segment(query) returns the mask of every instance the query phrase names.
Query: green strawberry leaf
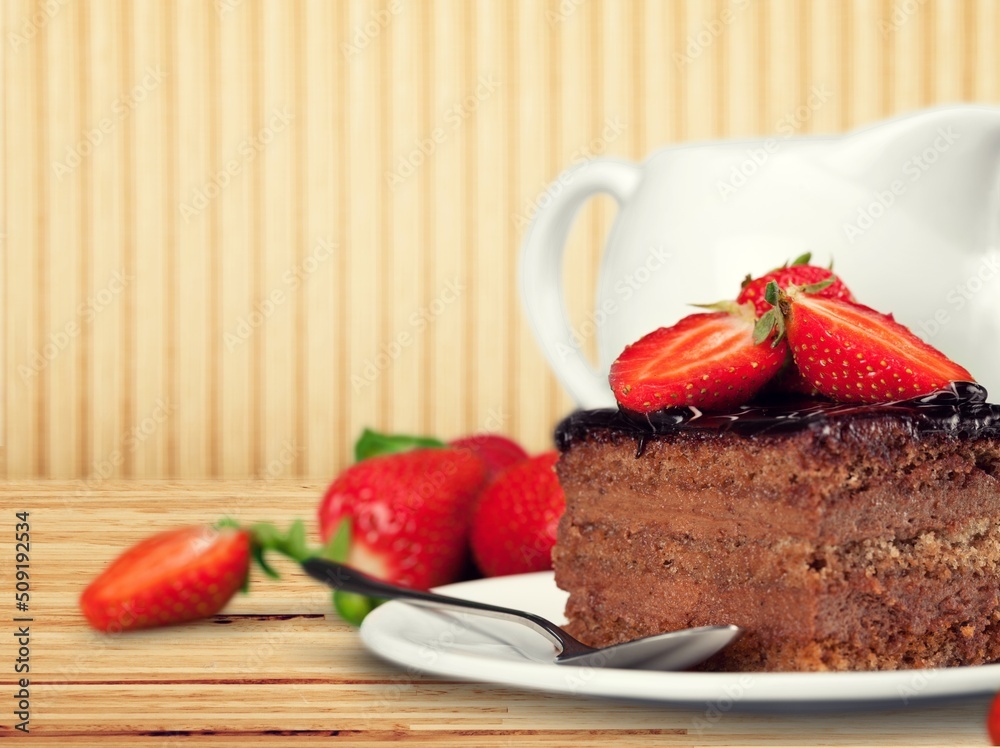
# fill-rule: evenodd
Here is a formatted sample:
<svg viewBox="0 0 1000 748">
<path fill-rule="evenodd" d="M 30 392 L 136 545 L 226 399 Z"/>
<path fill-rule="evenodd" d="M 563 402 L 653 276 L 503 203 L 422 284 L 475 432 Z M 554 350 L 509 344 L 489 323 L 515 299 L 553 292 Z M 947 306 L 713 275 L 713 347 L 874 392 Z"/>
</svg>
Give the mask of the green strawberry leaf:
<svg viewBox="0 0 1000 748">
<path fill-rule="evenodd" d="M 753 337 L 753 341 L 755 345 L 759 345 L 767 339 L 778 324 L 778 320 L 782 318 L 776 308 L 772 308 L 759 319 L 754 328 Z"/>
<path fill-rule="evenodd" d="M 831 276 L 822 281 L 800 287 L 800 292 L 808 294 L 815 294 L 829 286 L 834 282 L 835 278 L 832 274 Z"/>
<path fill-rule="evenodd" d="M 289 556 L 299 561 L 303 560 L 311 556 L 311 552 L 307 544 L 305 526 L 301 519 L 296 519 L 290 527 L 286 536 L 286 550 Z"/>
<path fill-rule="evenodd" d="M 780 289 L 774 280 L 768 282 L 767 286 L 765 288 L 765 300 L 773 306 L 777 306 L 780 298 Z"/>
<path fill-rule="evenodd" d="M 355 444 L 355 461 L 359 462 L 374 457 L 404 452 L 419 448 L 441 448 L 446 446 L 443 442 L 435 438 L 409 435 L 394 435 L 382 434 L 366 428 Z"/>
<path fill-rule="evenodd" d="M 347 559 L 350 547 L 352 536 L 352 522 L 350 517 L 345 517 L 341 519 L 335 532 L 319 554 L 322 557 L 340 563 L 345 563 Z"/>
<path fill-rule="evenodd" d="M 251 554 L 253 559 L 265 574 L 272 579 L 280 579 L 280 574 L 264 559 L 264 547 L 254 542 L 251 546 Z"/>
<path fill-rule="evenodd" d="M 806 252 L 801 255 L 795 259 L 791 262 L 791 266 L 806 265 L 810 263 L 811 259 L 811 252 Z"/>
<path fill-rule="evenodd" d="M 771 344 L 772 348 L 778 345 L 785 333 L 785 319 L 780 304 L 784 294 L 773 279 L 766 286 L 764 295 L 767 302 L 771 304 L 773 308 L 760 317 L 754 328 L 753 335 L 753 341 L 755 345 L 761 344 L 771 335 L 772 331 L 776 333 Z"/>
<path fill-rule="evenodd" d="M 277 549 L 284 546 L 284 537 L 281 531 L 274 525 L 270 523 L 256 523 L 249 528 L 256 545 L 270 549 Z"/>
</svg>

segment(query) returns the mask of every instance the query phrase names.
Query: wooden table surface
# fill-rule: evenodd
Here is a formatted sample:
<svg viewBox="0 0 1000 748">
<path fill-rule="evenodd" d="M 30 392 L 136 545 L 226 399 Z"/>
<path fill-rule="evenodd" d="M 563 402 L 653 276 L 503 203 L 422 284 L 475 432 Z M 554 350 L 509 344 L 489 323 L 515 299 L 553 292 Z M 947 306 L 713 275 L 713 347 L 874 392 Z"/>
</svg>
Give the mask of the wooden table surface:
<svg viewBox="0 0 1000 748">
<path fill-rule="evenodd" d="M 140 537 L 181 524 L 209 522 L 227 514 L 243 521 L 310 518 L 323 486 L 293 482 L 11 482 L 0 488 L 0 619 L 7 621 L 0 637 L 0 738 L 15 735 L 17 637 L 13 617 L 30 616 L 30 734 L 43 747 L 85 744 L 144 746 L 217 745 L 378 745 L 401 741 L 424 745 L 771 745 L 776 744 L 987 745 L 984 718 L 989 700 L 980 698 L 939 705 L 850 713 L 775 714 L 730 712 L 706 726 L 705 710 L 619 703 L 427 677 L 382 662 L 363 648 L 355 631 L 331 614 L 327 592 L 287 564 L 278 583 L 253 576 L 251 595 L 238 595 L 223 615 L 187 626 L 112 636 L 96 634 L 85 626 L 75 603 L 82 588 L 112 558 Z M 15 513 L 30 512 L 30 611 L 15 610 L 14 549 Z"/>
</svg>

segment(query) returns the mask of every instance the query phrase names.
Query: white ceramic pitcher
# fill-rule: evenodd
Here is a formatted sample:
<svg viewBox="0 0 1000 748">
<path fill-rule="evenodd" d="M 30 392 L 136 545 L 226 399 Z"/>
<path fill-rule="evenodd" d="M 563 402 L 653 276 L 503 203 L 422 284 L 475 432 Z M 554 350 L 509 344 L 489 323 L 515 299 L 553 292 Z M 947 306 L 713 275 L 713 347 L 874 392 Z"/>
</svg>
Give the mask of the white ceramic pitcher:
<svg viewBox="0 0 1000 748">
<path fill-rule="evenodd" d="M 1000 393 L 1000 108 L 966 105 L 936 108 L 889 120 L 839 137 L 797 137 L 715 142 L 664 148 L 641 164 L 597 158 L 565 173 L 546 193 L 548 201 L 536 214 L 523 243 L 520 277 L 522 300 L 530 323 L 556 375 L 581 408 L 614 405 L 606 374 L 625 345 L 696 310 L 687 304 L 734 298 L 746 273 L 757 275 L 811 250 L 814 264 L 833 265 L 861 302 L 889 313 L 970 370 L 996 401 Z M 597 193 L 610 193 L 621 206 L 605 247 L 594 310 L 578 330 L 571 327 L 564 303 L 562 263 L 564 246 L 574 217 L 586 200 Z M 580 350 L 589 334 L 597 334 L 599 361 L 595 367 Z"/>
</svg>

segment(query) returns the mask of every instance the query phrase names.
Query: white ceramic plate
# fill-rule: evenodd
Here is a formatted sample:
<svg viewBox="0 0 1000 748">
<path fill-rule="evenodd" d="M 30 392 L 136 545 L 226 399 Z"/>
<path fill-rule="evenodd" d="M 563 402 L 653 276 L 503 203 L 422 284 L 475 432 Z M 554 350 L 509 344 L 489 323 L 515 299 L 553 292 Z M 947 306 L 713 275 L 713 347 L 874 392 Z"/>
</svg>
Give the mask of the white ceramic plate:
<svg viewBox="0 0 1000 748">
<path fill-rule="evenodd" d="M 559 693 L 718 708 L 722 711 L 750 707 L 784 710 L 868 706 L 898 708 L 914 702 L 991 694 L 1000 689 L 1000 665 L 929 670 L 850 673 L 734 673 L 656 672 L 562 666 L 552 663 L 553 649 L 543 637 L 520 625 L 472 615 L 459 615 L 418 608 L 391 601 L 371 612 L 361 627 L 361 639 L 375 654 L 404 667 L 440 676 L 490 682 Z M 555 621 L 564 621 L 563 608 L 567 594 L 556 587 L 551 572 L 461 582 L 438 589 L 444 594 L 531 611 Z"/>
</svg>

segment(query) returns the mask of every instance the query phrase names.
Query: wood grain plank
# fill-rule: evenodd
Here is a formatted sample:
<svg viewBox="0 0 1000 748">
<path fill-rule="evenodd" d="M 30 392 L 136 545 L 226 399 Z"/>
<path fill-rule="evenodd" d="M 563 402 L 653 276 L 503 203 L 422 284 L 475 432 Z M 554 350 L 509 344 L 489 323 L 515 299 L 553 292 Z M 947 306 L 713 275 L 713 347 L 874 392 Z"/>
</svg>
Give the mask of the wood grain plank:
<svg viewBox="0 0 1000 748">
<path fill-rule="evenodd" d="M 627 5 L 602 1 L 594 4 L 588 29 L 593 56 L 590 69 L 593 104 L 589 121 L 591 131 L 587 149 L 591 158 L 615 155 L 620 152 L 617 147 L 634 127 L 634 122 L 628 121 L 628 109 L 616 110 L 609 102 L 615 98 L 627 96 L 628 85 L 616 79 L 616 73 L 625 57 L 611 52 L 618 44 L 631 45 L 628 35 L 628 26 L 622 21 Z M 593 314 L 597 274 L 600 269 L 604 246 L 609 233 L 613 212 L 618 208 L 609 196 L 599 196 L 591 203 L 592 221 L 581 225 L 589 231 L 585 237 L 586 253 L 585 264 L 591 271 L 593 282 L 587 286 L 588 301 L 586 309 L 588 316 Z M 616 118 L 621 121 L 623 132 L 612 140 L 603 135 L 605 123 Z M 597 334 L 590 334 L 585 347 L 592 361 L 597 361 Z M 567 403 L 560 417 L 573 409 L 573 404 Z"/>
<path fill-rule="evenodd" d="M 430 183 L 420 182 L 432 197 L 425 203 L 430 219 L 425 226 L 427 275 L 421 292 L 427 301 L 450 286 L 462 290 L 450 313 L 440 315 L 433 324 L 424 326 L 423 337 L 428 362 L 427 381 L 432 390 L 450 392 L 451 407 L 439 407 L 430 401 L 428 431 L 445 438 L 459 437 L 473 421 L 470 405 L 474 398 L 475 385 L 463 366 L 457 366 L 455 362 L 471 360 L 470 340 L 475 334 L 475 322 L 466 312 L 468 299 L 472 293 L 469 242 L 464 235 L 464 225 L 457 206 L 462 204 L 464 172 L 465 134 L 458 133 L 438 145 L 433 162 L 421 176 Z M 427 100 L 422 116 L 424 132 L 432 130 L 439 119 L 463 95 L 465 75 L 463 66 L 455 64 L 455 50 L 461 49 L 463 30 L 463 0 L 436 0 L 424 6 L 427 58 L 424 74 Z M 488 239 L 478 236 L 471 244 L 482 247 Z"/>
<path fill-rule="evenodd" d="M 547 195 L 539 203 L 547 203 L 562 191 L 558 180 L 564 171 L 602 155 L 595 152 L 602 144 L 597 138 L 597 125 L 605 114 L 600 96 L 603 92 L 601 49 L 602 6 L 589 2 L 570 13 L 562 13 L 548 23 L 554 67 L 560 81 L 558 98 L 551 112 L 556 140 L 552 145 L 556 158 L 552 159 Z M 599 205 L 609 198 L 598 195 L 584 205 L 575 219 L 565 246 L 562 279 L 574 353 L 580 354 L 592 362 L 596 362 L 597 344 L 597 329 L 593 319 L 598 267 L 597 246 L 604 239 L 599 234 Z M 561 386 L 552 393 L 546 410 L 547 420 L 554 422 L 569 410 Z"/>
<path fill-rule="evenodd" d="M 262 474 L 270 478 L 285 474 L 294 475 L 297 462 L 306 446 L 297 442 L 296 415 L 295 363 L 293 338 L 300 333 L 295 328 L 295 296 L 298 292 L 284 282 L 285 274 L 294 270 L 306 248 L 295 247 L 293 177 L 295 145 L 308 114 L 296 101 L 296 92 L 292 75 L 294 67 L 289 4 L 273 0 L 265 0 L 262 5 L 262 79 L 261 103 L 257 115 L 261 128 L 255 132 L 258 152 L 257 164 L 262 180 L 263 254 L 262 277 L 259 281 L 257 302 L 261 304 L 262 323 L 256 333 L 261 339 L 262 360 L 256 363 L 263 371 L 262 405 L 264 410 L 259 435 L 263 442 Z"/>
<path fill-rule="evenodd" d="M 759 111 L 753 134 L 770 135 L 778 134 L 778 127 L 790 128 L 795 135 L 807 135 L 811 116 L 796 116 L 799 106 L 805 107 L 809 88 L 814 82 L 811 78 L 811 71 L 806 69 L 810 59 L 800 57 L 800 26 L 802 3 L 780 1 L 770 1 L 759 7 L 767 9 L 765 13 L 741 12 L 731 27 L 737 31 L 742 28 L 757 26 L 758 34 L 756 48 L 762 50 L 768 61 L 778 59 L 786 61 L 781 65 L 753 66 L 749 59 L 744 66 L 743 82 L 747 84 L 749 76 L 757 77 L 756 71 L 763 68 L 767 71 L 758 85 L 757 91 L 766 90 L 766 95 L 758 96 L 766 104 Z M 728 89 L 734 92 L 742 87 L 737 78 L 731 78 Z"/>
<path fill-rule="evenodd" d="M 347 403 L 350 416 L 346 439 L 358 434 L 366 427 L 383 428 L 388 422 L 381 381 L 392 362 L 385 353 L 379 351 L 383 323 L 379 321 L 383 308 L 378 288 L 384 254 L 380 248 L 385 237 L 381 235 L 379 212 L 382 173 L 389 162 L 387 154 L 380 154 L 380 129 L 389 124 L 381 120 L 380 99 L 384 88 L 380 65 L 381 33 L 367 34 L 364 26 L 372 20 L 369 6 L 356 0 L 350 3 L 345 26 L 338 37 L 349 46 L 354 37 L 364 40 L 364 45 L 354 44 L 358 51 L 347 60 L 346 99 L 349 103 L 347 143 L 351 165 L 348 187 L 349 233 L 345 238 L 346 275 L 344 283 L 349 287 L 351 318 L 349 343 L 343 352 L 350 363 L 351 395 Z"/>
<path fill-rule="evenodd" d="M 683 109 L 685 125 L 685 139 L 704 140 L 715 136 L 718 119 L 718 101 L 714 93 L 720 82 L 717 68 L 720 58 L 718 39 L 712 32 L 713 22 L 718 23 L 717 4 L 713 2 L 708 3 L 695 0 L 684 0 L 683 26 L 685 50 L 690 62 L 683 68 L 684 78 L 683 97 L 679 104 Z"/>
<path fill-rule="evenodd" d="M 308 417 L 306 348 L 308 335 L 307 298 L 305 291 L 293 281 L 297 272 L 305 272 L 313 249 L 301 211 L 307 206 L 307 169 L 306 152 L 310 105 L 307 86 L 303 85 L 307 61 L 305 42 L 305 8 L 303 3 L 295 3 L 288 10 L 290 33 L 289 37 L 291 64 L 289 85 L 298 104 L 304 111 L 302 118 L 294 124 L 292 144 L 292 207 L 289 218 L 292 224 L 292 242 L 294 249 L 295 265 L 283 272 L 282 281 L 293 297 L 292 348 L 292 390 L 291 403 L 294 409 L 292 442 L 299 446 L 289 467 L 294 475 L 308 474 Z"/>
<path fill-rule="evenodd" d="M 338 107 L 337 128 L 339 139 L 336 146 L 338 196 L 337 194 L 338 239 L 337 274 L 338 314 L 340 321 L 339 365 L 338 369 L 340 386 L 336 392 L 337 425 L 335 441 L 330 447 L 331 454 L 340 462 L 349 461 L 353 456 L 344 434 L 349 434 L 352 421 L 352 416 L 349 404 L 355 393 L 353 362 L 349 354 L 351 343 L 350 331 L 353 326 L 353 319 L 350 314 L 353 299 L 350 280 L 349 244 L 351 219 L 351 204 L 350 200 L 352 152 L 351 148 L 349 107 L 342 105 Z M 341 42 L 335 70 L 337 102 L 349 101 L 350 85 L 349 57 L 345 52 L 345 42 Z M 342 35 L 348 27 L 349 9 L 347 3 L 337 5 L 336 26 Z"/>
<path fill-rule="evenodd" d="M 390 16 L 380 36 L 380 49 L 387 76 L 384 95 L 388 107 L 383 134 L 387 169 L 379 175 L 382 196 L 380 208 L 388 263 L 380 277 L 384 322 L 379 347 L 393 359 L 384 374 L 388 392 L 385 402 L 390 430 L 402 433 L 420 433 L 424 428 L 421 403 L 430 384 L 423 379 L 422 359 L 432 355 L 424 328 L 418 328 L 414 321 L 426 318 L 420 313 L 435 301 L 425 295 L 422 287 L 423 265 L 432 254 L 421 240 L 427 211 L 426 174 L 434 168 L 441 142 L 451 135 L 446 125 L 435 122 L 429 131 L 421 117 L 421 102 L 427 100 L 421 66 L 426 63 L 419 47 L 422 16 L 419 7 L 412 6 L 394 16 L 385 8 L 379 9 Z"/>
<path fill-rule="evenodd" d="M 976 56 L 972 82 L 973 98 L 980 102 L 1000 103 L 1000 67 L 995 62 L 996 47 L 992 42 L 1000 31 L 1000 7 L 994 2 L 987 0 L 979 0 L 975 7 L 976 26 L 974 32 Z"/>
<path fill-rule="evenodd" d="M 682 51 L 673 46 L 673 37 L 668 28 L 669 9 L 655 0 L 644 0 L 641 15 L 641 22 L 637 31 L 641 38 L 642 61 L 634 64 L 643 68 L 641 80 L 642 84 L 639 94 L 639 116 L 643 119 L 642 158 L 664 146 L 674 137 L 671 131 L 671 108 L 676 99 L 674 85 Z"/>
<path fill-rule="evenodd" d="M 891 64 L 895 82 L 893 89 L 893 104 L 900 111 L 907 111 L 918 108 L 923 105 L 925 85 L 924 76 L 926 72 L 925 66 L 917 62 L 924 56 L 924 27 L 928 22 L 926 14 L 917 13 L 911 18 L 897 16 L 895 21 L 891 15 L 888 19 L 882 19 L 879 25 L 879 32 L 883 39 L 893 38 Z M 896 20 L 903 21 L 897 24 Z"/>
<path fill-rule="evenodd" d="M 86 341 L 87 320 L 77 313 L 81 251 L 80 223 L 81 195 L 88 169 L 78 161 L 92 162 L 103 152 L 107 154 L 102 132 L 93 133 L 93 125 L 84 125 L 80 98 L 73 93 L 77 82 L 74 64 L 77 60 L 78 20 L 75 13 L 59 13 L 47 26 L 43 46 L 45 51 L 47 126 L 44 130 L 49 163 L 42 178 L 46 185 L 47 202 L 45 208 L 46 216 L 58 216 L 60 220 L 49 221 L 44 234 L 46 240 L 39 288 L 46 324 L 43 330 L 47 341 L 54 341 L 59 350 L 42 374 L 45 382 L 42 431 L 48 435 L 62 430 L 64 439 L 45 438 L 45 458 L 47 474 L 65 479 L 79 473 L 79 412 L 76 406 L 79 393 L 80 364 L 79 349 Z"/>
<path fill-rule="evenodd" d="M 251 423 L 251 475 L 262 476 L 265 461 L 263 433 L 264 415 L 264 394 L 263 371 L 264 341 L 261 335 L 251 334 L 250 397 Z M 248 168 L 250 222 L 250 263 L 252 271 L 251 301 L 256 305 L 262 295 L 264 254 L 263 221 L 265 207 L 263 203 L 263 179 L 260 167 L 257 163 L 254 168 Z M 263 73 L 263 60 L 261 54 L 254 54 L 263 47 L 261 14 L 259 3 L 248 12 L 247 35 L 248 54 L 246 60 L 246 67 L 249 80 L 249 108 L 246 123 L 250 137 L 262 127 L 260 116 Z M 249 152 L 256 156 L 256 150 L 250 147 Z"/>
<path fill-rule="evenodd" d="M 810 123 L 810 131 L 814 133 L 831 133 L 838 130 L 845 96 L 844 83 L 842 76 L 843 68 L 841 49 L 844 43 L 841 3 L 836 0 L 820 0 L 811 4 L 810 23 L 805 44 L 809 58 L 813 84 L 830 93 L 830 100 L 813 111 Z"/>
<path fill-rule="evenodd" d="M 932 52 L 935 63 L 932 68 L 933 72 L 933 98 L 936 103 L 959 102 L 966 98 L 965 87 L 965 48 L 975 44 L 974 38 L 970 39 L 966 34 L 964 26 L 964 15 L 969 3 L 934 2 L 927 15 L 926 23 L 930 24 L 933 30 L 933 49 L 928 51 Z"/>
<path fill-rule="evenodd" d="M 248 140 L 253 134 L 250 123 L 256 121 L 251 109 L 253 99 L 251 69 L 256 47 L 250 33 L 251 8 L 223 6 L 225 11 L 218 20 L 220 52 L 220 97 L 215 125 L 218 129 L 219 169 L 224 169 L 228 183 L 217 198 L 220 239 L 219 249 L 222 278 L 219 302 L 223 338 L 221 350 L 216 351 L 220 368 L 219 433 L 215 436 L 222 443 L 220 475 L 233 478 L 254 474 L 254 435 L 259 431 L 253 399 L 252 374 L 258 365 L 254 357 L 256 329 L 250 324 L 256 298 L 254 255 L 254 209 L 251 193 L 255 188 L 254 171 L 260 167 L 249 158 L 257 153 L 249 148 Z"/>
<path fill-rule="evenodd" d="M 493 420 L 491 414 L 510 410 L 506 401 L 508 393 L 504 379 L 508 376 L 510 352 L 504 344 L 506 327 L 517 303 L 517 293 L 513 282 L 517 248 L 511 239 L 506 212 L 496 208 L 507 203 L 508 145 L 505 114 L 511 94 L 510 70 L 504 67 L 505 5 L 480 0 L 475 6 L 475 24 L 471 68 L 467 70 L 463 90 L 445 115 L 456 135 L 466 138 L 474 153 L 473 161 L 465 166 L 473 170 L 475 203 L 471 206 L 474 232 L 470 240 L 477 246 L 483 237 L 489 237 L 494 246 L 492 251 L 478 250 L 467 293 L 475 297 L 475 345 L 472 354 L 474 394 L 468 431 L 484 431 Z M 459 304 L 448 304 L 446 314 L 460 314 Z M 442 290 L 436 293 L 443 306 L 449 296 Z"/>
<path fill-rule="evenodd" d="M 305 6 L 304 19 L 306 76 L 309 81 L 306 103 L 308 110 L 303 137 L 306 154 L 328 153 L 328 158 L 305 158 L 305 212 L 302 222 L 309 251 L 292 278 L 305 298 L 305 329 L 297 332 L 304 337 L 305 423 L 304 457 L 308 473 L 332 477 L 345 463 L 341 428 L 346 422 L 346 414 L 341 412 L 341 401 L 351 386 L 339 353 L 344 350 L 352 318 L 348 311 L 347 280 L 342 271 L 344 260 L 342 207 L 345 190 L 346 168 L 339 160 L 337 145 L 345 142 L 346 101 L 339 85 L 346 59 L 341 49 L 329 43 L 330 29 L 336 27 L 336 8 L 321 0 L 314 0 Z"/>
<path fill-rule="evenodd" d="M 170 145 L 166 139 L 167 77 L 176 73 L 166 69 L 162 11 L 154 4 L 137 3 L 132 8 L 132 28 L 125 31 L 142 43 L 132 45 L 132 64 L 128 74 L 130 80 L 141 80 L 146 76 L 163 78 L 132 113 L 134 138 L 132 174 L 127 175 L 134 199 L 134 241 L 135 262 L 133 307 L 122 323 L 131 327 L 134 361 L 124 361 L 122 365 L 133 367 L 133 391 L 130 395 L 132 415 L 144 418 L 155 412 L 172 412 L 175 405 L 169 399 L 165 374 L 167 314 L 164 280 L 166 276 L 166 257 L 171 250 L 166 243 L 167 225 L 175 216 L 165 210 L 162 194 L 157 190 L 137 189 L 138 185 L 148 180 L 164 185 L 167 169 L 165 151 Z M 164 429 L 156 428 L 147 434 L 140 421 L 140 429 L 129 444 L 131 474 L 136 475 L 163 475 L 166 470 L 166 441 Z"/>
<path fill-rule="evenodd" d="M 207 61 L 207 36 L 217 15 L 211 5 L 191 0 L 183 0 L 175 4 L 176 25 L 174 43 L 176 47 L 176 137 L 171 154 L 176 162 L 178 195 L 175 211 L 177 245 L 171 249 L 177 260 L 176 306 L 168 310 L 168 315 L 175 315 L 174 339 L 169 342 L 175 349 L 176 366 L 171 375 L 175 378 L 177 408 L 163 426 L 175 441 L 178 475 L 208 476 L 210 452 L 209 415 L 212 409 L 209 402 L 210 334 L 205 323 L 209 316 L 210 234 L 206 209 L 218 196 L 215 173 L 217 166 L 210 161 L 207 123 L 212 115 L 203 76 Z"/>
<path fill-rule="evenodd" d="M 772 83 L 761 75 L 764 71 L 771 74 L 784 75 L 794 75 L 795 64 L 777 70 L 766 68 L 757 62 L 764 47 L 763 42 L 767 29 L 761 29 L 761 22 L 775 17 L 773 11 L 759 12 L 767 3 L 756 4 L 751 7 L 741 7 L 728 2 L 720 10 L 717 20 L 721 24 L 717 43 L 724 48 L 724 90 L 720 95 L 724 100 L 724 115 L 726 131 L 737 137 L 752 137 L 761 134 L 762 125 L 774 117 L 773 111 L 763 111 L 764 97 L 761 90 Z M 787 44 L 793 40 L 779 36 L 778 43 Z M 767 103 L 773 106 L 774 102 L 767 98 Z"/>
<path fill-rule="evenodd" d="M 882 14 L 882 9 L 878 3 L 868 3 L 863 0 L 851 0 L 848 4 L 850 13 L 849 24 L 845 30 L 848 46 L 847 52 L 850 56 L 850 85 L 848 126 L 852 128 L 874 121 L 883 116 L 887 83 L 882 76 L 883 54 L 886 43 L 879 28 L 878 21 Z"/>
<path fill-rule="evenodd" d="M 90 6 L 87 23 L 90 30 L 89 103 L 81 129 L 91 130 L 105 122 L 108 131 L 80 170 L 88 178 L 81 187 L 88 195 L 89 254 L 86 297 L 76 299 L 84 308 L 81 324 L 88 331 L 84 339 L 89 349 L 88 391 L 84 394 L 89 403 L 104 403 L 103 407 L 91 417 L 86 456 L 87 475 L 100 479 L 123 476 L 127 449 L 124 442 L 125 432 L 135 424 L 123 425 L 123 404 L 131 399 L 130 394 L 123 397 L 123 367 L 132 364 L 122 360 L 122 334 L 124 293 L 130 280 L 125 268 L 123 222 L 124 192 L 132 187 L 125 183 L 124 164 L 127 129 L 132 113 L 144 103 L 146 94 L 155 93 L 155 82 L 150 78 L 150 92 L 130 75 L 125 83 L 122 43 L 122 5 L 118 3 L 111 6 Z M 72 473 L 51 473 L 52 477 L 70 477 Z"/>
<path fill-rule="evenodd" d="M 152 630 L 114 636 L 89 631 L 79 616 L 47 617 L 33 626 L 32 681 L 58 690 L 67 684 L 88 683 L 159 682 L 216 683 L 312 681 L 335 683 L 391 682 L 402 677 L 402 671 L 378 659 L 360 647 L 357 631 L 331 614 L 316 613 L 309 616 L 269 616 L 227 615 L 171 629 Z M 330 652 L 330 657 L 317 657 L 317 651 Z M 322 604 L 329 608 L 329 597 L 324 594 Z"/>
<path fill-rule="evenodd" d="M 204 418 L 207 424 L 206 465 L 205 476 L 220 477 L 224 460 L 219 436 L 222 414 L 221 393 L 223 369 L 220 355 L 224 347 L 225 336 L 222 318 L 222 287 L 224 283 L 221 252 L 222 230 L 220 195 L 216 195 L 205 210 L 206 234 L 206 316 L 204 322 L 206 330 L 206 373 L 207 408 Z M 216 5 L 209 19 L 204 39 L 205 49 L 205 85 L 209 115 L 206 130 L 206 147 L 207 163 L 217 164 L 221 163 L 218 105 L 221 95 L 221 35 L 219 27 L 221 5 Z"/>
<path fill-rule="evenodd" d="M 565 79 L 558 88 L 554 88 L 555 75 L 561 64 L 560 53 L 564 31 L 561 26 L 574 20 L 577 13 L 564 20 L 553 3 L 545 6 L 530 0 L 522 0 L 517 7 L 519 34 L 516 39 L 517 79 L 511 84 L 517 86 L 518 96 L 516 130 L 517 186 L 512 196 L 508 217 L 514 230 L 512 235 L 519 248 L 537 211 L 548 204 L 554 191 L 552 186 L 566 164 L 561 159 L 561 97 L 569 82 Z M 510 374 L 517 385 L 517 397 L 504 412 L 510 414 L 510 425 L 504 424 L 501 428 L 518 436 L 529 450 L 538 451 L 549 448 L 552 442 L 552 426 L 560 406 L 554 399 L 559 387 L 522 312 L 517 317 L 519 348 L 516 366 Z"/>
<path fill-rule="evenodd" d="M 10 179 L 16 180 L 19 190 L 7 192 L 5 256 L 7 264 L 5 302 L 8 313 L 4 319 L 6 340 L 5 415 L 7 420 L 5 437 L 6 475 L 16 477 L 35 476 L 42 470 L 39 461 L 40 441 L 38 407 L 43 391 L 42 371 L 48 363 L 42 352 L 46 341 L 37 316 L 38 262 L 44 230 L 42 180 L 52 167 L 41 158 L 43 117 L 39 117 L 44 92 L 37 40 L 25 36 L 34 4 L 25 0 L 3 4 L 8 31 L 17 37 L 4 47 L 6 64 L 4 93 L 6 134 L 4 167 Z M 24 127 L 16 123 L 35 121 L 38 126 Z"/>
<path fill-rule="evenodd" d="M 7 268 L 6 256 L 7 252 L 7 173 L 5 169 L 0 168 L 0 314 L 5 321 L 8 317 Z M 7 78 L 7 58 L 6 49 L 0 53 L 0 79 L 3 83 L 4 94 L 0 96 L 0 157 L 6 165 L 8 158 L 6 93 L 9 89 Z M 0 478 L 6 476 L 6 396 L 0 396 Z M 0 392 L 7 393 L 7 330 L 4 324 L 0 322 Z M 7 39 L 8 20 L 5 7 L 0 12 L 0 38 Z"/>
<path fill-rule="evenodd" d="M 839 714 L 769 715 L 729 713 L 709 724 L 700 711 L 652 706 L 616 705 L 610 709 L 607 702 L 536 693 L 470 683 L 445 684 L 417 680 L 407 683 L 343 684 L 329 683 L 241 683 L 237 689 L 228 683 L 68 684 L 41 690 L 34 699 L 37 711 L 32 735 L 45 738 L 46 734 L 86 736 L 167 733 L 164 737 L 186 732 L 241 733 L 245 736 L 276 729 L 290 732 L 327 730 L 350 733 L 395 732 L 399 738 L 419 740 L 420 733 L 463 735 L 467 741 L 483 733 L 505 733 L 513 743 L 530 745 L 535 735 L 555 732 L 567 746 L 597 730 L 605 741 L 628 735 L 667 739 L 674 745 L 795 745 L 822 735 L 825 744 L 850 745 L 928 744 L 981 745 L 984 732 L 980 722 L 989 702 L 979 698 L 962 704 L 913 710 L 852 714 L 850 720 Z"/>
<path fill-rule="evenodd" d="M 319 730 L 271 730 L 264 732 L 243 733 L 236 731 L 221 734 L 213 730 L 180 732 L 170 731 L 163 734 L 116 736 L 102 733 L 101 746 L 128 746 L 166 748 L 185 745 L 196 740 L 201 744 L 212 746 L 245 746 L 249 740 L 255 745 L 271 746 L 328 745 L 333 739 L 353 745 L 378 746 L 393 746 L 403 742 L 408 745 L 447 746 L 466 746 L 471 743 L 486 748 L 520 745 L 543 747 L 572 745 L 595 746 L 619 745 L 624 746 L 648 745 L 651 738 L 657 735 L 670 736 L 670 732 L 592 730 L 585 733 L 555 730 L 551 731 L 478 730 L 470 731 L 422 730 L 418 732 L 408 732 L 388 726 L 380 730 L 355 731 L 323 729 Z M 69 741 L 86 736 L 57 734 L 56 737 L 33 737 L 39 746 L 62 748 Z"/>
<path fill-rule="evenodd" d="M 597 48 L 601 56 L 600 88 L 592 92 L 597 104 L 591 117 L 588 149 L 595 157 L 640 161 L 645 156 L 637 148 L 640 125 L 636 117 L 636 104 L 632 65 L 635 58 L 618 50 L 633 50 L 638 42 L 634 20 L 637 3 L 625 4 L 604 1 L 599 7 L 601 13 L 592 20 L 599 25 Z M 606 243 L 620 209 L 611 197 L 601 197 L 594 204 L 596 218 L 588 249 L 593 274 L 588 293 L 587 313 L 593 327 L 598 330 L 604 325 L 595 315 L 597 281 L 605 251 Z M 598 332 L 593 337 L 593 360 L 598 361 Z M 575 406 L 572 402 L 564 401 L 562 415 L 568 414 Z M 619 351 L 604 351 L 604 361 L 618 356 Z M 606 324 L 614 325 L 614 319 Z M 645 247 L 650 252 L 654 247 Z"/>
</svg>

